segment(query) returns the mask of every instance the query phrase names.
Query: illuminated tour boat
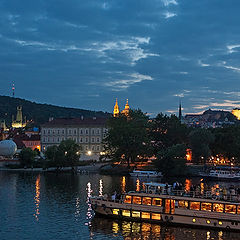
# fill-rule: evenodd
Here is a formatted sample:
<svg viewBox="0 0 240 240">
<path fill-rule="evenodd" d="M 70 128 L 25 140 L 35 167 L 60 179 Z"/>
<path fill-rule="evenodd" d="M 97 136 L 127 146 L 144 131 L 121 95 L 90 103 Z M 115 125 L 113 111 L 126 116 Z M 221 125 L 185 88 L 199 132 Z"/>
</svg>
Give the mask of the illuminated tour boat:
<svg viewBox="0 0 240 240">
<path fill-rule="evenodd" d="M 146 221 L 169 224 L 180 225 L 189 225 L 197 227 L 202 227 L 240 231 L 240 204 L 238 201 L 237 195 L 212 196 L 209 192 L 202 193 L 192 192 L 186 194 L 184 190 L 172 190 L 171 185 L 156 183 L 144 183 L 144 191 L 136 192 L 131 192 L 125 193 L 118 198 L 115 194 L 110 199 L 106 196 L 91 197 L 90 200 L 92 208 L 96 214 L 102 215 L 106 217 L 111 217 L 121 219 L 127 219 L 137 221 Z"/>
</svg>

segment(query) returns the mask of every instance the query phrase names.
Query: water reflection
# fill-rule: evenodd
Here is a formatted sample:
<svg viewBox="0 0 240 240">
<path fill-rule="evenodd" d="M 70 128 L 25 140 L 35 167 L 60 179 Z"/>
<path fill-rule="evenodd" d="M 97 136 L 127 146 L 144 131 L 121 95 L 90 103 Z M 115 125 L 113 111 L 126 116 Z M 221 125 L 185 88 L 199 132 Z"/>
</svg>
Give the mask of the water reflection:
<svg viewBox="0 0 240 240">
<path fill-rule="evenodd" d="M 87 210 L 86 217 L 87 221 L 86 225 L 91 225 L 92 214 L 92 210 L 90 200 L 90 198 L 92 195 L 91 183 L 89 182 L 88 181 L 86 190 L 87 192 L 87 202 L 86 200 L 87 206 Z"/>
<path fill-rule="evenodd" d="M 139 192 L 141 187 L 140 182 L 140 181 L 137 177 L 136 184 L 136 191 Z"/>
<path fill-rule="evenodd" d="M 34 196 L 35 203 L 35 207 L 36 207 L 34 216 L 35 216 L 37 222 L 39 220 L 40 210 L 39 212 L 40 198 L 40 174 L 39 174 L 36 179 L 35 186 L 35 198 Z"/>
<path fill-rule="evenodd" d="M 101 178 L 99 181 L 99 196 L 103 196 L 103 181 Z"/>
<path fill-rule="evenodd" d="M 184 240 L 188 239 L 197 240 L 209 240 L 211 239 L 216 240 L 220 240 L 239 239 L 238 233 L 233 233 L 218 231 L 213 230 L 207 231 L 203 229 L 195 229 L 179 227 L 170 227 L 163 225 L 155 224 L 140 222 L 120 221 L 102 218 L 103 217 L 94 217 L 91 225 L 90 230 L 93 234 L 96 233 L 106 236 L 110 239 L 117 238 L 122 236 L 124 240 L 131 240 L 154 239 L 169 240 Z"/>
</svg>

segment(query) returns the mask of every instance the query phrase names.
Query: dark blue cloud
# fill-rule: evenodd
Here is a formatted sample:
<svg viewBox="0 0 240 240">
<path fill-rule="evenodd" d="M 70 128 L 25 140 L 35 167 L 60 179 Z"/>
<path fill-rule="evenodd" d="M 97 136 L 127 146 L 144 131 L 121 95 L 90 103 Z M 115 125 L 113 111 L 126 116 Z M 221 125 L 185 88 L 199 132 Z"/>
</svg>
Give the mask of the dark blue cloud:
<svg viewBox="0 0 240 240">
<path fill-rule="evenodd" d="M 128 97 L 131 106 L 155 114 L 161 111 L 170 113 L 177 110 L 179 98 L 182 98 L 185 112 L 199 112 L 208 107 L 223 109 L 230 109 L 240 104 L 238 86 L 238 80 L 240 72 L 240 33 L 238 23 L 240 19 L 238 12 L 240 5 L 237 1 L 204 0 L 200 1 L 174 0 L 131 0 L 127 1 L 93 0 L 86 1 L 72 0 L 48 0 L 36 1 L 0 0 L 0 81 L 3 94 L 9 95 L 11 82 L 15 81 L 17 96 L 41 102 L 107 111 L 111 111 L 114 104 L 114 99 L 118 97 L 122 107 Z"/>
</svg>

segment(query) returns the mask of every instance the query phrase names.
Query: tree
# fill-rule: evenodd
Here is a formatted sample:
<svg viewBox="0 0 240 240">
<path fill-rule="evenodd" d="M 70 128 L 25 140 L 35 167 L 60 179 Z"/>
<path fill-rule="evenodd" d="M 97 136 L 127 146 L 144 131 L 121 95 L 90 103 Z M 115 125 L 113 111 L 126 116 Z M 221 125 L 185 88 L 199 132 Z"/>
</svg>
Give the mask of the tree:
<svg viewBox="0 0 240 240">
<path fill-rule="evenodd" d="M 234 158 L 237 164 L 238 163 L 240 162 L 240 126 L 236 125 L 237 126 L 228 126 L 228 127 L 212 129 L 212 132 L 215 137 L 215 141 L 210 145 L 211 150 L 214 155 L 219 155 L 225 157 L 229 159 Z"/>
<path fill-rule="evenodd" d="M 189 136 L 190 146 L 192 150 L 193 157 L 193 161 L 198 164 L 203 162 L 205 166 L 207 158 L 209 157 L 211 153 L 209 145 L 214 142 L 214 136 L 211 132 L 210 130 L 199 128 L 201 129 L 196 129 L 190 132 Z"/>
<path fill-rule="evenodd" d="M 69 166 L 74 167 L 77 163 L 79 161 L 80 155 L 80 151 L 81 149 L 79 145 L 74 142 L 76 141 L 69 139 L 62 141 L 59 146 L 52 146 L 48 147 L 45 153 L 45 155 L 50 164 L 50 165 L 55 166 L 59 168 L 60 167 Z"/>
<path fill-rule="evenodd" d="M 32 167 L 31 166 L 33 165 L 35 156 L 36 156 L 36 152 L 34 151 L 30 148 L 23 148 L 20 153 L 19 155 L 19 159 L 22 166 Z"/>
<path fill-rule="evenodd" d="M 185 160 L 186 152 L 186 146 L 183 144 L 178 144 L 170 147 L 161 151 L 157 154 L 157 158 L 154 162 L 156 168 L 164 174 L 164 176 L 181 176 L 186 174 L 187 173 L 186 166 L 186 158 Z"/>
<path fill-rule="evenodd" d="M 155 154 L 174 145 L 179 144 L 184 144 L 186 143 L 188 138 L 189 130 L 184 124 L 181 124 L 180 120 L 174 115 L 168 116 L 161 113 L 157 115 L 155 119 L 153 119 L 150 131 L 151 138 L 153 143 L 154 149 Z"/>
<path fill-rule="evenodd" d="M 57 156 L 61 162 L 62 160 L 66 166 L 75 166 L 78 161 L 79 161 L 80 153 L 81 148 L 80 147 L 74 140 L 68 139 L 61 142 L 58 148 L 57 155 Z"/>
<path fill-rule="evenodd" d="M 136 160 L 138 155 L 143 157 L 147 155 L 149 150 L 149 138 L 147 130 L 149 125 L 148 118 L 142 111 L 138 109 L 139 110 L 130 110 L 128 117 L 120 113 L 119 117 L 113 117 L 109 119 L 108 124 L 108 128 L 109 130 L 107 136 L 104 140 L 104 149 L 107 154 L 107 157 L 111 158 L 115 160 L 123 159 L 127 161 L 128 165 Z"/>
</svg>

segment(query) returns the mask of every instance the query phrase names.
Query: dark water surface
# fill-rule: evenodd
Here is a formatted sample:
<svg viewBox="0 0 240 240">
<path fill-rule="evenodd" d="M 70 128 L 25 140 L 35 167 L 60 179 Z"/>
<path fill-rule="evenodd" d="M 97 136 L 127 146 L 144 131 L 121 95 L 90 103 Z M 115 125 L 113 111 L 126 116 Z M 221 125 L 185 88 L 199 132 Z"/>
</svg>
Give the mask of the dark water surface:
<svg viewBox="0 0 240 240">
<path fill-rule="evenodd" d="M 76 175 L 62 174 L 58 176 L 54 174 L 6 173 L 8 172 L 0 172 L 0 240 L 25 239 L 68 239 L 123 239 L 127 240 L 134 239 L 153 239 L 176 240 L 196 240 L 209 239 L 225 240 L 240 239 L 240 233 L 230 233 L 219 231 L 197 229 L 177 227 L 169 227 L 153 224 L 111 220 L 97 217 L 93 217 L 91 207 L 88 202 L 88 197 L 92 195 L 99 195 L 99 192 L 111 194 L 116 190 L 119 192 L 133 190 L 138 190 L 142 185 L 142 180 L 126 177 L 119 177 L 105 176 L 96 174 L 90 175 Z M 182 180 L 187 189 L 192 182 L 191 180 Z M 219 183 L 220 187 L 224 185 L 228 185 L 231 183 Z M 213 187 L 217 184 L 215 183 L 208 183 Z M 192 180 L 197 183 L 200 180 Z"/>
</svg>

